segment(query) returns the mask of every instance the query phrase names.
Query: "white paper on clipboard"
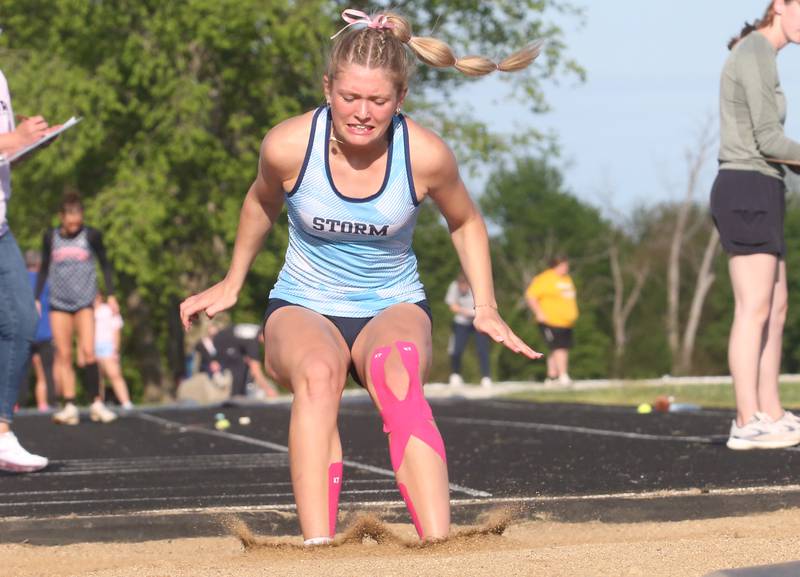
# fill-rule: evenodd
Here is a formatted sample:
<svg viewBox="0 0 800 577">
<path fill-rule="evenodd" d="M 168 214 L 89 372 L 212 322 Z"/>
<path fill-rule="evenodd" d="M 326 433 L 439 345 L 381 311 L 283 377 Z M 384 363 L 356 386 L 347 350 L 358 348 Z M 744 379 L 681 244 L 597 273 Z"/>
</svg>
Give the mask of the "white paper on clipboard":
<svg viewBox="0 0 800 577">
<path fill-rule="evenodd" d="M 78 123 L 82 120 L 82 118 L 73 116 L 65 122 L 63 124 L 59 129 L 52 132 L 35 142 L 7 157 L 7 162 L 12 162 L 51 140 Z"/>
</svg>

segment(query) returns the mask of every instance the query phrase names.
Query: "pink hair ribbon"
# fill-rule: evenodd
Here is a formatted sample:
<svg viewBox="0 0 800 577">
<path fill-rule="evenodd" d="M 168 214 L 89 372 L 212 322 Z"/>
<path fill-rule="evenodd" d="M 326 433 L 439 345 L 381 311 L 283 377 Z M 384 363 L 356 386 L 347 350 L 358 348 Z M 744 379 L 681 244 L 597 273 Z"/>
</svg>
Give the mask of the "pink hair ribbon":
<svg viewBox="0 0 800 577">
<path fill-rule="evenodd" d="M 332 40 L 338 36 L 353 25 L 363 24 L 370 28 L 381 30 L 390 29 L 394 28 L 394 25 L 384 13 L 373 18 L 363 11 L 352 9 L 347 9 L 342 12 L 342 19 L 348 24 L 331 37 Z"/>
</svg>

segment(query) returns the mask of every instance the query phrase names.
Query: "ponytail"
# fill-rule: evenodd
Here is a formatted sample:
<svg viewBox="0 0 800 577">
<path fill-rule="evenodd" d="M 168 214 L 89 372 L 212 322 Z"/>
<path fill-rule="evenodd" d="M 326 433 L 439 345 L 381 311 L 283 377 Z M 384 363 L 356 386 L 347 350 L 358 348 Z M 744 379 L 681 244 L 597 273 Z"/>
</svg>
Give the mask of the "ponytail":
<svg viewBox="0 0 800 577">
<path fill-rule="evenodd" d="M 535 42 L 524 48 L 515 52 L 498 63 L 486 57 L 475 55 L 457 58 L 447 43 L 435 38 L 413 36 L 409 22 L 402 16 L 389 12 L 372 16 L 360 11 L 349 9 L 343 12 L 342 17 L 348 24 L 335 35 L 327 70 L 328 77 L 333 78 L 342 63 L 360 64 L 369 67 L 379 67 L 390 71 L 395 78 L 398 87 L 406 87 L 414 58 L 428 65 L 437 68 L 454 68 L 465 75 L 475 77 L 482 76 L 496 71 L 511 72 L 521 70 L 529 66 L 540 54 L 542 42 Z M 362 25 L 358 28 L 351 28 L 355 25 Z"/>
<path fill-rule="evenodd" d="M 539 54 L 541 49 L 541 42 L 534 43 L 514 53 L 498 63 L 488 58 L 476 55 L 457 58 L 448 44 L 435 38 L 412 36 L 411 29 L 409 22 L 401 16 L 391 13 L 387 13 L 386 18 L 392 25 L 390 30 L 398 40 L 408 45 L 411 50 L 418 59 L 427 65 L 438 68 L 454 67 L 460 72 L 468 76 L 482 76 L 498 70 L 508 72 L 522 70 L 531 64 Z"/>
</svg>

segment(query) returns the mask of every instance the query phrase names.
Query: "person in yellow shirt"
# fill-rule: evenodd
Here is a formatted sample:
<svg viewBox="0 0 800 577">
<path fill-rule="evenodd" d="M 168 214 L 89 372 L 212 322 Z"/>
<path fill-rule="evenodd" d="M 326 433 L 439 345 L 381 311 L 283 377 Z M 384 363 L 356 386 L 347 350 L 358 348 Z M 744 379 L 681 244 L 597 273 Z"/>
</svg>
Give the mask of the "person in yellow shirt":
<svg viewBox="0 0 800 577">
<path fill-rule="evenodd" d="M 526 300 L 538 323 L 542 334 L 550 350 L 547 360 L 547 383 L 572 384 L 568 372 L 568 362 L 569 350 L 573 344 L 572 329 L 578 317 L 575 286 L 569 274 L 569 262 L 566 256 L 557 256 L 550 260 L 550 268 L 535 277 L 526 290 Z"/>
</svg>

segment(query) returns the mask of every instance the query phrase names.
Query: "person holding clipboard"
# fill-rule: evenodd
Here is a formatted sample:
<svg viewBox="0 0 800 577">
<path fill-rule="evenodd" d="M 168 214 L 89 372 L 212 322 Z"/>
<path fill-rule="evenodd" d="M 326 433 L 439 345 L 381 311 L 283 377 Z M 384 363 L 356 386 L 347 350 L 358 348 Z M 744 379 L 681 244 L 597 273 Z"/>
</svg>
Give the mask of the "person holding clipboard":
<svg viewBox="0 0 800 577">
<path fill-rule="evenodd" d="M 0 70 L 0 470 L 15 472 L 32 472 L 46 467 L 49 461 L 44 457 L 32 454 L 22 447 L 11 429 L 14 406 L 17 398 L 21 375 L 26 366 L 37 323 L 37 313 L 25 263 L 7 221 L 7 209 L 11 194 L 10 159 L 15 159 L 17 153 L 45 138 L 60 127 L 50 127 L 42 115 L 24 119 L 16 126 L 6 78 Z"/>
<path fill-rule="evenodd" d="M 786 113 L 786 100 L 779 82 L 776 63 L 777 53 L 787 45 L 800 43 L 800 0 L 770 0 L 762 18 L 744 28 L 729 44 L 730 53 L 723 68 L 720 87 L 720 131 L 719 172 L 711 192 L 711 211 L 723 247 L 729 256 L 729 270 L 735 301 L 735 313 L 729 341 L 728 359 L 736 396 L 737 414 L 731 426 L 727 447 L 737 450 L 782 448 L 800 443 L 800 419 L 781 407 L 778 382 L 780 370 L 783 331 L 787 308 L 787 290 L 784 235 L 785 191 L 783 162 L 790 165 L 800 161 L 800 143 L 785 136 L 783 126 Z"/>
</svg>

